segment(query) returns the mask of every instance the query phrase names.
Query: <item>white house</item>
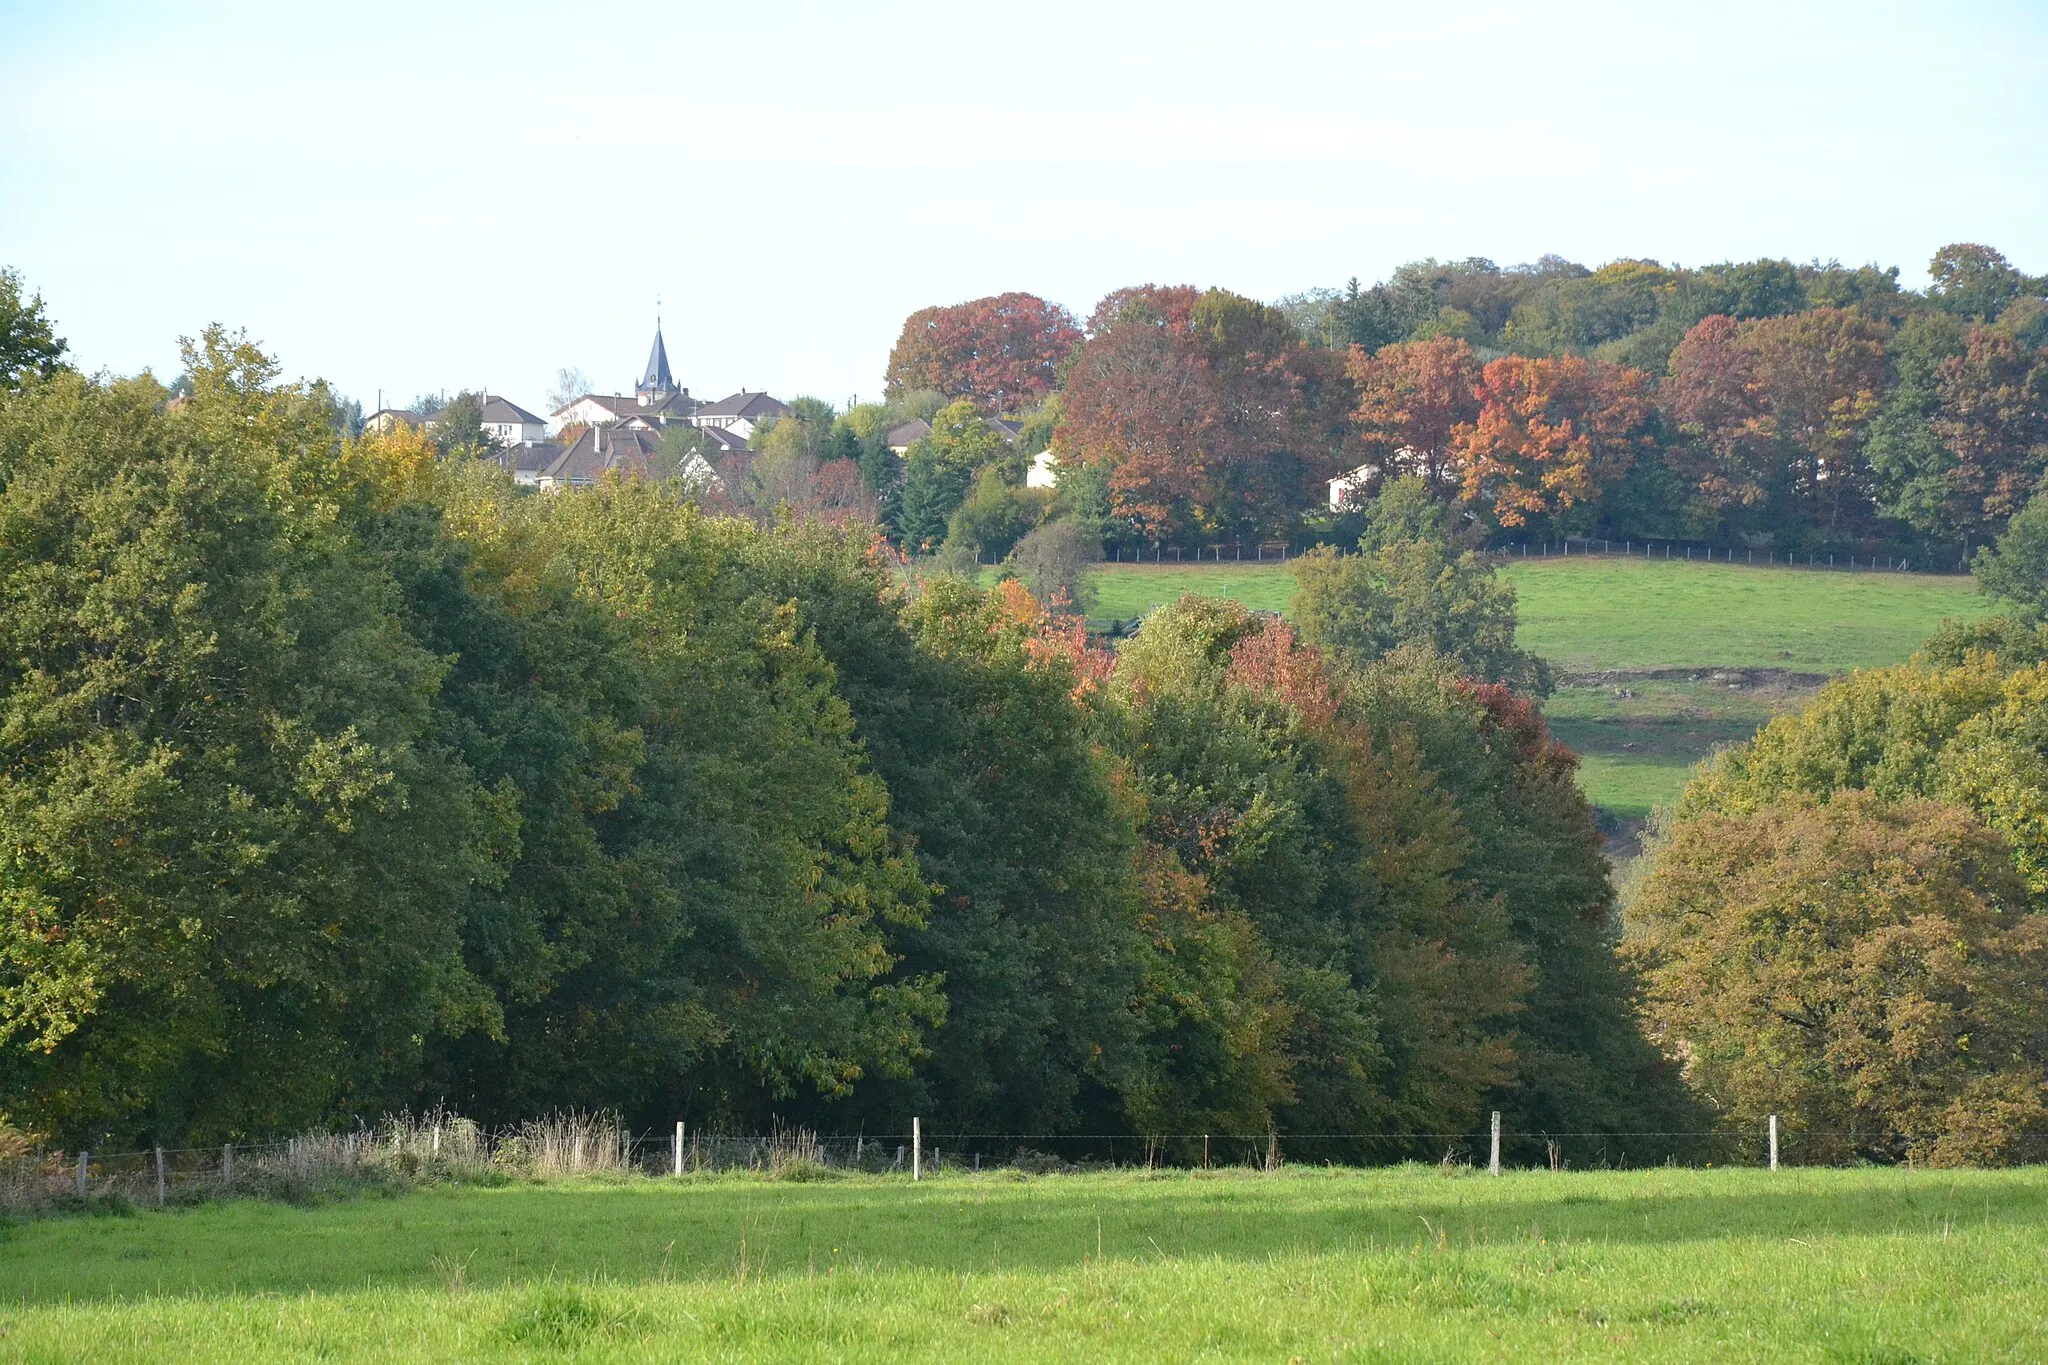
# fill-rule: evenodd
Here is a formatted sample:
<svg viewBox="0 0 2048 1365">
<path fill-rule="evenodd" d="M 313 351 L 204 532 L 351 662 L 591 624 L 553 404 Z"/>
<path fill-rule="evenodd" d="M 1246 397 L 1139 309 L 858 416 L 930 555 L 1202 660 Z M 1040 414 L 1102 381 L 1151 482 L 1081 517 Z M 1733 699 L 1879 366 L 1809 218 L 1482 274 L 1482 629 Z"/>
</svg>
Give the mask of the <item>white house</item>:
<svg viewBox="0 0 2048 1365">
<path fill-rule="evenodd" d="M 521 408 L 500 396 L 486 394 L 482 402 L 481 425 L 487 434 L 503 446 L 529 446 L 545 441 L 548 425 L 544 419 Z"/>
<path fill-rule="evenodd" d="M 699 406 L 688 419 L 694 425 L 703 428 L 716 428 L 729 432 L 743 440 L 749 439 L 762 426 L 789 413 L 790 407 L 762 392 L 751 392 L 743 390 L 720 401 Z"/>
<path fill-rule="evenodd" d="M 367 434 L 383 434 L 401 425 L 416 428 L 422 425 L 425 420 L 420 413 L 411 410 L 393 409 L 380 409 L 365 420 L 364 429 Z"/>
<path fill-rule="evenodd" d="M 1058 472 L 1053 454 L 1048 448 L 1033 456 L 1026 474 L 1025 485 L 1031 488 L 1054 488 L 1058 480 Z"/>
<path fill-rule="evenodd" d="M 1380 475 L 1380 466 L 1373 464 L 1365 464 L 1327 481 L 1329 505 L 1333 511 L 1341 511 L 1364 500 L 1373 482 Z"/>
</svg>

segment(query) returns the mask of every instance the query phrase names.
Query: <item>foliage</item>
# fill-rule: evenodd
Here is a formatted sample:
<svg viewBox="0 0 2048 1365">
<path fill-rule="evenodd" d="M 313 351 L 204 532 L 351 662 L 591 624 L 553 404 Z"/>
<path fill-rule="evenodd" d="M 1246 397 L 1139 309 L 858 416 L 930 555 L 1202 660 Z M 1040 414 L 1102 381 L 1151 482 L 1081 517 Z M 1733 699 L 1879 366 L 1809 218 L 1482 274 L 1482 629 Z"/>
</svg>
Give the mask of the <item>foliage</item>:
<svg viewBox="0 0 2048 1365">
<path fill-rule="evenodd" d="M 2048 612 L 2048 491 L 2037 493 L 2011 521 L 1994 546 L 1981 550 L 1973 563 L 1973 571 L 1984 594 L 2010 602 L 2037 616 Z"/>
<path fill-rule="evenodd" d="M 1837 1151 L 1945 1162 L 2028 1159 L 2048 1129 L 2048 1018 L 2039 1014 L 2048 930 L 2048 667 L 2034 629 L 2009 620 L 1945 628 L 1911 665 L 1857 673 L 1831 684 L 1800 714 L 1780 718 L 1703 769 L 1686 791 L 1630 916 L 1633 951 L 1651 974 L 1651 1021 L 1726 1113 L 1754 1114 L 1781 1107 L 1835 1140 Z"/>
<path fill-rule="evenodd" d="M 1453 445 L 1461 431 L 1479 418 L 1479 363 L 1464 340 L 1441 338 L 1408 344 L 1389 344 L 1370 357 L 1361 349 L 1352 350 L 1347 369 L 1360 394 L 1352 416 L 1366 448 L 1387 475 L 1418 475 L 1433 489 L 1455 487 L 1459 468 Z"/>
<path fill-rule="evenodd" d="M 971 547 L 979 557 L 989 562 L 1000 562 L 1038 522 L 1051 496 L 1041 490 L 1013 487 L 1001 466 L 989 465 L 982 468 L 969 495 L 948 519 L 947 542 Z"/>
<path fill-rule="evenodd" d="M 966 399 L 990 415 L 1036 407 L 1052 392 L 1058 367 L 1082 336 L 1068 310 L 1029 294 L 1012 292 L 947 307 L 929 307 L 910 315 L 890 356 L 886 373 L 886 393 L 894 400 L 923 389 L 935 390 L 949 399 Z"/>
<path fill-rule="evenodd" d="M 2048 918 L 2029 912 L 2027 889 L 2006 857 L 2004 842 L 1963 809 L 1918 798 L 1887 800 L 1869 791 L 1844 791 L 1829 800 L 1793 799 L 1738 812 L 1699 811 L 1676 825 L 1630 909 L 1630 955 L 1643 966 L 1648 1020 L 1665 1047 L 1684 1057 L 1689 1081 L 1735 1126 L 1752 1129 L 1769 1114 L 1780 1114 L 1804 1149 L 1824 1158 L 1857 1155 L 1949 1166 L 2036 1159 L 2048 1142 Z"/>
<path fill-rule="evenodd" d="M 1475 551 L 1454 552 L 1443 540 L 1442 516 L 1431 509 L 1421 479 L 1413 476 L 1389 483 L 1372 504 L 1367 534 L 1355 556 L 1319 549 L 1294 561 L 1291 568 L 1297 587 L 1292 610 L 1306 638 L 1358 667 L 1369 666 L 1406 644 L 1418 644 L 1455 662 L 1463 674 L 1486 682 L 1504 682 L 1542 695 L 1550 689 L 1548 666 L 1515 645 L 1515 588 L 1498 580 L 1492 562 Z"/>
<path fill-rule="evenodd" d="M 49 378 L 56 372 L 68 347 L 66 341 L 56 335 L 40 294 L 25 297 L 22 277 L 12 269 L 0 268 L 0 391 L 16 389 L 31 377 Z"/>
<path fill-rule="evenodd" d="M 1037 599 L 1047 607 L 1087 614 L 1095 604 L 1091 570 L 1101 560 L 1101 544 L 1073 519 L 1063 517 L 1041 524 L 1022 537 L 1010 554 L 1009 561 Z"/>
<path fill-rule="evenodd" d="M 1283 311 L 1219 290 L 1146 286 L 1112 293 L 1090 319 L 1090 339 L 1067 375 L 1055 443 L 1063 462 L 1106 467 L 1113 514 L 1137 540 L 1189 545 L 1284 536 L 1339 465 L 1332 435 L 1342 436 L 1342 378 L 1325 355 L 1303 345 Z"/>
<path fill-rule="evenodd" d="M 0 407 L 0 616 L 6 776 L 0 787 L 7 911 L 0 929 L 0 1054 L 11 1113 L 52 1131 L 173 1134 L 265 1131 L 389 1094 L 418 1068 L 423 1036 L 499 1028 L 496 1006 L 462 959 L 453 905 L 499 879 L 507 813 L 436 741 L 431 707 L 448 665 L 405 633 L 393 582 L 336 518 L 350 491 L 335 475 L 327 417 L 302 390 L 267 388 L 276 372 L 255 349 L 215 328 L 186 350 L 192 397 L 167 418 L 148 379 L 102 385 L 64 374 Z"/>
</svg>

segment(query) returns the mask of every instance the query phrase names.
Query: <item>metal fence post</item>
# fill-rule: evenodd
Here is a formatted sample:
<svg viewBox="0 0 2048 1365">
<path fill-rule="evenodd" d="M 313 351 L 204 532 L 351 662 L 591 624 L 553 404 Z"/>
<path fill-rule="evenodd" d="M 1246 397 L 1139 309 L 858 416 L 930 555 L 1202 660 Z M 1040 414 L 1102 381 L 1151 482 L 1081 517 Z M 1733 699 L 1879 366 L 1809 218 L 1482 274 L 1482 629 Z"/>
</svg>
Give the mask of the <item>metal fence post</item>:
<svg viewBox="0 0 2048 1365">
<path fill-rule="evenodd" d="M 912 1172 L 913 1181 L 921 1180 L 921 1119 L 913 1117 Z"/>
<path fill-rule="evenodd" d="M 679 1120 L 675 1126 L 673 1161 L 673 1175 L 680 1176 L 683 1172 L 683 1153 L 685 1130 L 684 1122 Z"/>
</svg>

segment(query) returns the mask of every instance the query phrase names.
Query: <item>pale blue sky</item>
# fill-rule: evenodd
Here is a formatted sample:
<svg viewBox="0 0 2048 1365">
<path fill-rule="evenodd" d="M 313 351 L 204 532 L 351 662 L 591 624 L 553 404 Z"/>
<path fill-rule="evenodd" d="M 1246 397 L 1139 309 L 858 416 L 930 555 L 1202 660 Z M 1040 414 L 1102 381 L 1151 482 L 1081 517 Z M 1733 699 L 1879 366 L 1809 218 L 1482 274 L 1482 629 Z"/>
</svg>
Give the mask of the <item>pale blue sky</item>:
<svg viewBox="0 0 2048 1365">
<path fill-rule="evenodd" d="M 2030 271 L 2048 270 L 2048 4 L 1696 4 L 1044 3 L 998 7 L 934 4 L 125 4 L 0 0 L 0 255 L 42 292 L 83 367 L 176 373 L 175 338 L 216 320 L 247 328 L 295 375 L 324 375 L 364 402 L 484 384 L 538 410 L 559 366 L 581 366 L 603 389 L 629 385 L 644 358 L 659 294 L 678 380 L 711 397 L 743 385 L 831 398 L 878 395 L 886 351 L 909 310 L 1008 289 L 1033 290 L 1085 313 L 1108 288 L 1147 281 L 1220 285 L 1265 298 L 1430 256 L 1524 261 L 1549 250 L 1592 264 L 1624 254 L 1691 263 L 1764 254 L 1901 265 L 1912 283 L 1942 242 L 1984 240 Z"/>
</svg>

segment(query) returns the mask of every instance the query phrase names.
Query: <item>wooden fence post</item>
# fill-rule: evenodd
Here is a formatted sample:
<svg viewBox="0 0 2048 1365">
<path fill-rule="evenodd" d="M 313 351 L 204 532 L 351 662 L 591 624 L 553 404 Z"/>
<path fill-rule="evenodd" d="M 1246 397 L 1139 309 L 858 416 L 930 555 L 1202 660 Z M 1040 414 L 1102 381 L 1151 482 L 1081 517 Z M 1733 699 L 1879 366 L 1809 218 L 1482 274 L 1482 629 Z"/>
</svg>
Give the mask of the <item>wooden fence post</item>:
<svg viewBox="0 0 2048 1365">
<path fill-rule="evenodd" d="M 76 1182 L 76 1190 L 79 1198 L 85 1198 L 87 1190 L 89 1151 L 81 1149 L 78 1155 Z"/>
<path fill-rule="evenodd" d="M 1499 1176 L 1501 1172 L 1501 1116 L 1499 1111 L 1492 1111 L 1491 1122 L 1491 1143 L 1489 1169 L 1489 1175 Z"/>
<path fill-rule="evenodd" d="M 1779 1135 L 1778 1116 L 1774 1113 L 1769 1116 L 1769 1169 L 1775 1171 L 1779 1166 Z"/>
<path fill-rule="evenodd" d="M 921 1118 L 913 1117 L 912 1174 L 913 1181 L 921 1180 Z"/>
<path fill-rule="evenodd" d="M 156 1182 L 156 1193 L 157 1203 L 160 1208 L 165 1205 L 167 1196 L 167 1187 L 164 1152 L 158 1145 L 154 1150 Z"/>
<path fill-rule="evenodd" d="M 233 1180 L 233 1143 L 228 1143 L 223 1145 L 222 1160 L 222 1183 L 225 1188 L 232 1188 Z"/>
</svg>

